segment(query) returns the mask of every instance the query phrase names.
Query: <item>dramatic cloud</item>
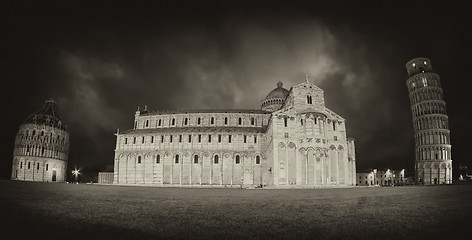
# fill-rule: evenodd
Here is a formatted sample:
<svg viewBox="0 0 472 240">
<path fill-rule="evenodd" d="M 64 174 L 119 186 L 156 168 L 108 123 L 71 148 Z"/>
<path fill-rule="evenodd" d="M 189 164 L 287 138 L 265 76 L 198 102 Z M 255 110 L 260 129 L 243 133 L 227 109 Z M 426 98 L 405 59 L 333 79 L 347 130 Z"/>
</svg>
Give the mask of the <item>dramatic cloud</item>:
<svg viewBox="0 0 472 240">
<path fill-rule="evenodd" d="M 121 48 L 100 52 L 77 51 L 73 53 L 64 48 L 61 60 L 65 78 L 64 88 L 70 88 L 60 100 L 64 109 L 74 109 L 63 113 L 70 124 L 90 140 L 88 149 L 103 149 L 103 142 L 110 138 L 102 133 L 110 134 L 118 128 L 123 129 L 131 128 L 135 109 L 147 105 L 150 110 L 225 108 L 235 108 L 258 109 L 262 100 L 278 81 L 282 81 L 287 88 L 304 81 L 307 74 L 310 80 L 325 90 L 327 106 L 348 120 L 348 135 L 358 139 L 359 159 L 366 157 L 362 150 L 380 139 L 391 141 L 392 137 L 383 135 L 381 130 L 391 126 L 396 99 L 385 94 L 385 89 L 396 89 L 403 84 L 402 80 L 392 79 L 373 69 L 363 42 L 358 42 L 356 48 L 340 39 L 331 30 L 314 20 L 298 20 L 280 23 L 276 29 L 263 22 L 240 22 L 235 27 L 229 22 L 224 22 L 215 30 L 185 28 L 180 32 L 134 41 L 133 44 L 142 46 L 131 51 Z M 370 156 L 381 162 L 385 152 L 394 157 L 397 151 L 387 144 L 371 151 Z M 410 136 L 401 134 L 399 143 Z"/>
</svg>

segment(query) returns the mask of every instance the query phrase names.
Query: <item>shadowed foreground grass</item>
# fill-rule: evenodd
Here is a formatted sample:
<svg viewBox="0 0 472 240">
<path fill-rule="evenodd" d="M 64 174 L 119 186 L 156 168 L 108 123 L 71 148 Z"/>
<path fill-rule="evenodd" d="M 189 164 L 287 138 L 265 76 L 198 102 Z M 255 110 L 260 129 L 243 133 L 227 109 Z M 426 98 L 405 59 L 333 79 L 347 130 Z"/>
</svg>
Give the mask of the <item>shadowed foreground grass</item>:
<svg viewBox="0 0 472 240">
<path fill-rule="evenodd" d="M 427 187 L 422 186 L 333 189 L 313 189 L 273 190 L 160 188 L 47 183 L 40 183 L 9 181 L 0 181 L 0 212 L 2 223 L 2 232 L 9 231 L 17 238 L 52 239 L 266 239 L 432 239 L 464 239 L 471 236 L 472 202 L 472 185 L 437 186 Z"/>
</svg>

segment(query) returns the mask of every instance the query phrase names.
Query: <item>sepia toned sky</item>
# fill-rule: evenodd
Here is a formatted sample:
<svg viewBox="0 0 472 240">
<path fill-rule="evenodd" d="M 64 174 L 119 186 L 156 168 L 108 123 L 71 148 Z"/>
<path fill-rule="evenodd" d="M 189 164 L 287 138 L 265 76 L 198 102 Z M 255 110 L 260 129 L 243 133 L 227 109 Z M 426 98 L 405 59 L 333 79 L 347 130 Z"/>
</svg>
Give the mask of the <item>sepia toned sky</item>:
<svg viewBox="0 0 472 240">
<path fill-rule="evenodd" d="M 359 170 L 370 168 L 413 169 L 414 155 L 414 139 L 406 80 L 405 63 L 415 57 L 426 57 L 431 59 L 433 67 L 441 78 L 450 122 L 453 163 L 456 171 L 461 163 L 472 167 L 472 159 L 468 153 L 468 138 L 472 133 L 467 117 L 472 113 L 468 96 L 472 86 L 469 74 L 470 64 L 472 19 L 463 2 L 447 1 L 447 5 L 428 1 L 393 1 L 389 2 L 367 1 L 352 3 L 347 1 L 250 1 L 99 1 L 12 1 L 2 6 L 0 27 L 2 92 L 2 138 L 0 178 L 10 178 L 15 133 L 22 122 L 48 98 L 54 98 L 59 104 L 60 115 L 69 128 L 71 135 L 69 167 L 103 167 L 113 164 L 116 130 L 132 129 L 135 109 L 146 105 L 152 110 L 225 108 L 258 109 L 263 98 L 281 81 L 286 89 L 305 80 L 306 73 L 312 82 L 324 90 L 326 106 L 346 119 L 348 136 L 356 139 L 357 166 Z"/>
</svg>

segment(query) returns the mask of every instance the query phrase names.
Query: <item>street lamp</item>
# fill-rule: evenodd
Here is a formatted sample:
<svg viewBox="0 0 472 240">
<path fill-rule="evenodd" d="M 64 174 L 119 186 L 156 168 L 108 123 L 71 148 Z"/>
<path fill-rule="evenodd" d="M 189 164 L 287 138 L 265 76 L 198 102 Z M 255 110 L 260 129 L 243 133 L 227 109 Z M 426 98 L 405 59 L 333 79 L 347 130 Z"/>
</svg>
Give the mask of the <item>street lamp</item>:
<svg viewBox="0 0 472 240">
<path fill-rule="evenodd" d="M 76 184 L 78 184 L 78 176 L 80 173 L 80 171 L 76 169 L 75 168 L 72 172 L 75 177 Z"/>
<path fill-rule="evenodd" d="M 375 186 L 376 182 L 375 178 L 377 173 L 377 169 L 373 169 L 374 177 L 374 184 Z"/>
</svg>

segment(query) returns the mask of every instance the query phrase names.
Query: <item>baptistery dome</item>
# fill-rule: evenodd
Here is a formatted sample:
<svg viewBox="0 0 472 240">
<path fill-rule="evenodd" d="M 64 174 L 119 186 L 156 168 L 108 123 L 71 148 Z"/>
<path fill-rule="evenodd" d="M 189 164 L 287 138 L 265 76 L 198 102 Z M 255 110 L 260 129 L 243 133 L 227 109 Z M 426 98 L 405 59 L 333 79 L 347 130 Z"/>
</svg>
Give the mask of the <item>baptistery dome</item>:
<svg viewBox="0 0 472 240">
<path fill-rule="evenodd" d="M 66 177 L 66 172 L 69 149 L 69 134 L 67 131 L 67 127 L 62 121 L 58 113 L 58 107 L 56 102 L 52 99 L 48 99 L 43 104 L 41 108 L 26 118 L 24 122 L 19 128 L 15 140 L 11 179 L 16 180 L 50 182 L 64 182 Z"/>
<path fill-rule="evenodd" d="M 286 97 L 288 96 L 289 92 L 287 89 L 283 88 L 283 86 L 282 82 L 278 82 L 277 84 L 277 88 L 276 88 L 269 92 L 269 93 L 266 97 L 262 102 L 261 107 L 262 110 L 272 112 L 277 110 L 280 109 L 285 101 Z"/>
<path fill-rule="evenodd" d="M 66 127 L 62 122 L 61 118 L 58 113 L 58 107 L 56 101 L 52 99 L 47 99 L 44 103 L 41 108 L 32 114 L 25 120 L 24 124 L 31 124 L 46 125 L 58 128 L 66 131 Z"/>
</svg>

